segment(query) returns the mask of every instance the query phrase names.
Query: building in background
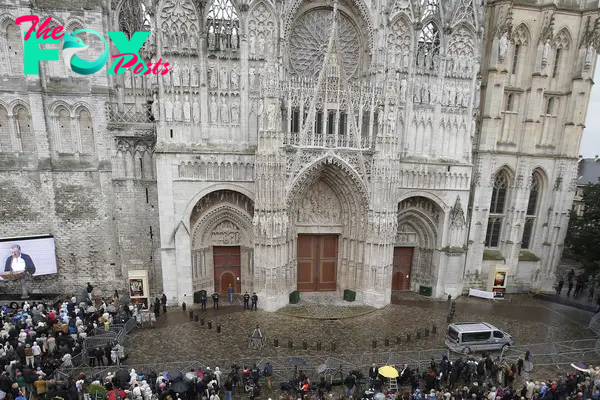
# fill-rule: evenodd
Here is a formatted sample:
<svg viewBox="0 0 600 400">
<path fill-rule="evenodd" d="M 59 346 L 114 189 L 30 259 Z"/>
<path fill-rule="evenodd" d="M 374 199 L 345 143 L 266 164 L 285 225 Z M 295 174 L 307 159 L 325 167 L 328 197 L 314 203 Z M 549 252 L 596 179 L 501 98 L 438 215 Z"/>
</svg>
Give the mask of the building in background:
<svg viewBox="0 0 600 400">
<path fill-rule="evenodd" d="M 584 158 L 580 155 L 578 166 L 577 187 L 573 204 L 573 210 L 578 216 L 582 216 L 584 211 L 583 194 L 584 187 L 589 184 L 595 184 L 599 182 L 600 178 L 600 160 L 598 156 L 591 158 Z"/>
<path fill-rule="evenodd" d="M 127 287 L 129 272 L 147 272 L 150 297 L 164 291 L 172 303 L 201 290 L 225 292 L 230 283 L 237 292 L 257 292 L 260 306 L 272 310 L 285 305 L 292 291 L 356 291 L 358 300 L 379 307 L 389 303 L 392 290 L 430 291 L 435 296 L 461 294 L 465 288 L 485 286 L 491 265 L 507 263 L 507 290 L 549 285 L 561 253 L 574 191 L 577 157 L 596 62 L 598 1 L 488 1 L 485 7 L 477 0 L 363 0 L 277 1 L 117 0 L 105 2 L 34 1 L 26 9 L 18 2 L 0 5 L 0 189 L 1 235 L 52 233 L 56 236 L 59 278 L 38 281 L 47 291 L 77 288 L 92 280 L 97 288 Z M 152 32 L 139 53 L 147 62 L 169 61 L 173 71 L 163 76 L 105 75 L 80 76 L 65 69 L 63 60 L 41 63 L 41 76 L 23 76 L 21 31 L 13 19 L 28 14 L 53 17 L 53 24 L 65 25 L 69 31 L 87 27 L 97 31 Z M 84 41 L 97 50 L 95 38 L 88 34 Z"/>
</svg>

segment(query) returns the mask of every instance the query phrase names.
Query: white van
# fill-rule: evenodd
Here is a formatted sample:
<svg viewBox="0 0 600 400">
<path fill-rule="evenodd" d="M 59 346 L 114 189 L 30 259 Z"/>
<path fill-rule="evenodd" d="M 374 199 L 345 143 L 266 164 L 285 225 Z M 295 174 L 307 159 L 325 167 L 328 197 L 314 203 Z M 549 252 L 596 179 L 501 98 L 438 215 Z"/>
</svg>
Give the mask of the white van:
<svg viewBox="0 0 600 400">
<path fill-rule="evenodd" d="M 510 346 L 514 345 L 514 340 L 511 335 L 498 329 L 492 325 L 487 323 L 453 323 L 448 326 L 445 341 L 446 346 L 451 350 L 459 353 L 468 354 L 472 352 L 483 351 L 504 350 Z"/>
</svg>

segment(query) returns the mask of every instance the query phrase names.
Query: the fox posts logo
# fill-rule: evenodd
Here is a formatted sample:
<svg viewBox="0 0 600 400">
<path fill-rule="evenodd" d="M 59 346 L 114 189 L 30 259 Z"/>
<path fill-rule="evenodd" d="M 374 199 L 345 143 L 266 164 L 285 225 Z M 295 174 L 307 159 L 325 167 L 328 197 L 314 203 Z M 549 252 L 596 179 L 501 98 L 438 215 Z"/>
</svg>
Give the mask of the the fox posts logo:
<svg viewBox="0 0 600 400">
<path fill-rule="evenodd" d="M 62 48 L 63 56 L 66 67 L 76 73 L 83 75 L 90 75 L 98 72 L 106 65 L 109 55 L 108 43 L 102 35 L 91 29 L 81 29 L 70 33 L 64 32 L 64 26 L 58 26 L 51 30 L 47 26 L 52 18 L 48 17 L 37 29 L 39 17 L 32 15 L 18 17 L 15 22 L 18 26 L 28 21 L 33 23 L 24 36 L 24 75 L 39 75 L 39 61 L 59 61 L 59 50 L 55 48 L 40 48 L 44 44 L 60 44 L 60 40 L 65 39 Z M 142 58 L 138 53 L 150 34 L 150 32 L 135 32 L 130 39 L 122 32 L 111 31 L 106 33 L 118 50 L 118 54 L 112 56 L 115 60 L 107 72 L 108 75 L 123 74 L 126 68 L 131 68 L 134 74 L 139 75 L 157 74 L 164 75 L 170 71 L 168 62 L 163 63 L 161 58 L 158 62 L 145 64 Z M 80 32 L 94 35 L 99 38 L 103 45 L 103 51 L 94 61 L 86 61 L 76 55 L 90 47 L 77 36 Z"/>
</svg>

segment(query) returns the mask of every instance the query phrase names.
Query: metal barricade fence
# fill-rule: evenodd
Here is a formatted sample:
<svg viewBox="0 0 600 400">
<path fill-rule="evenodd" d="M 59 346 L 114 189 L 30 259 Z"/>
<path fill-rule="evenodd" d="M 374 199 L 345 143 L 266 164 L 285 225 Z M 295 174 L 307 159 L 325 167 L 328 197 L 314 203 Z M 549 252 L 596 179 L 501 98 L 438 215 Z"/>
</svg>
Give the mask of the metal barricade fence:
<svg viewBox="0 0 600 400">
<path fill-rule="evenodd" d="M 444 353 L 452 360 L 458 359 L 462 355 L 450 352 L 446 349 L 430 349 L 425 350 L 337 355 L 328 355 L 310 356 L 306 355 L 265 357 L 259 356 L 252 358 L 222 359 L 182 361 L 145 364 L 133 364 L 121 365 L 120 368 L 133 369 L 139 372 L 164 372 L 179 371 L 183 373 L 201 368 L 209 367 L 213 369 L 218 366 L 225 373 L 230 370 L 230 366 L 234 363 L 241 368 L 245 366 L 250 368 L 255 364 L 262 370 L 268 362 L 272 365 L 275 383 L 292 379 L 295 372 L 302 370 L 310 375 L 314 375 L 318 368 L 323 371 L 322 376 L 338 379 L 339 374 L 344 376 L 357 369 L 366 377 L 373 362 L 379 365 L 394 365 L 400 369 L 406 364 L 412 369 L 425 370 L 432 358 L 438 363 Z M 574 362 L 581 361 L 596 364 L 600 363 L 600 339 L 586 339 L 551 343 L 538 343 L 520 346 L 512 346 L 505 352 L 504 359 L 510 363 L 517 363 L 519 358 L 523 358 L 528 350 L 531 352 L 535 366 L 567 366 Z M 76 364 L 77 356 L 73 358 L 73 368 L 62 367 L 57 370 L 56 377 L 74 376 L 82 372 L 94 376 L 116 371 L 118 367 L 89 367 Z M 301 358 L 303 365 L 296 368 L 290 363 L 290 358 Z M 131 327 L 126 324 L 119 332 L 125 332 Z"/>
</svg>

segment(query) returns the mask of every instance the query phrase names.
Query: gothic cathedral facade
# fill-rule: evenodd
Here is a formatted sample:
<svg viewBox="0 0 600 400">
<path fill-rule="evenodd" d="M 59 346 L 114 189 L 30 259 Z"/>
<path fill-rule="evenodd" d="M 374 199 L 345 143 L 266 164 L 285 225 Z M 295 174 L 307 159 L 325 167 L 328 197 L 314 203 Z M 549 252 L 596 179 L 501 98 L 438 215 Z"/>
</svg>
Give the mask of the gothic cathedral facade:
<svg viewBox="0 0 600 400">
<path fill-rule="evenodd" d="M 578 151 L 585 120 L 600 41 L 598 1 L 586 0 L 100 0 L 76 1 L 34 0 L 28 5 L 12 0 L 0 4 L 0 189 L 1 237 L 52 233 L 56 239 L 59 277 L 38 279 L 45 290 L 74 289 L 92 279 L 99 288 L 125 287 L 129 270 L 147 270 L 151 295 L 164 292 L 171 303 L 189 302 L 194 292 L 256 291 L 261 308 L 274 311 L 288 303 L 290 292 L 355 291 L 358 300 L 379 308 L 390 302 L 393 290 L 431 291 L 431 296 L 459 295 L 469 288 L 485 287 L 489 271 L 498 263 L 508 267 L 508 291 L 551 287 L 560 258 L 574 194 Z M 138 54 L 147 62 L 169 62 L 172 71 L 164 75 L 107 75 L 105 70 L 87 77 L 72 72 L 63 59 L 40 63 L 40 75 L 23 75 L 23 26 L 14 25 L 15 17 L 31 14 L 53 18 L 51 26 L 64 25 L 68 32 L 84 28 L 106 31 L 151 32 Z M 85 34 L 90 61 L 100 47 L 91 34 Z"/>
</svg>

